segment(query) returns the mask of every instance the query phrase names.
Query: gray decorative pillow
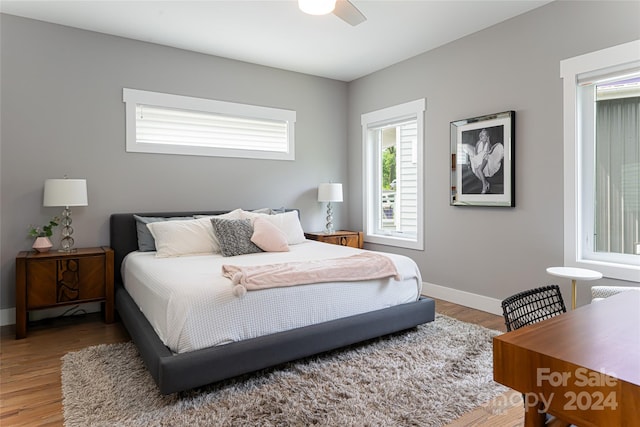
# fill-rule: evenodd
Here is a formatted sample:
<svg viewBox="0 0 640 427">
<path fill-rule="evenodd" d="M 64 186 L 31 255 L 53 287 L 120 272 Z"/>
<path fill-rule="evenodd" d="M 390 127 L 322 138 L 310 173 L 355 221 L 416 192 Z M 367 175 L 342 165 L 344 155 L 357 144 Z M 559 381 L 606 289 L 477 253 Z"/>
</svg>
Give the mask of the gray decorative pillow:
<svg viewBox="0 0 640 427">
<path fill-rule="evenodd" d="M 150 231 L 146 225 L 153 222 L 177 220 L 189 220 L 194 218 L 192 217 L 145 217 L 137 215 L 132 215 L 136 221 L 136 225 L 139 251 L 143 252 L 150 251 L 156 251 L 155 240 Z"/>
<path fill-rule="evenodd" d="M 221 252 L 224 257 L 263 252 L 260 248 L 251 241 L 253 233 L 253 228 L 249 219 L 224 219 L 213 217 L 211 220 L 215 236 L 217 237 Z"/>
</svg>

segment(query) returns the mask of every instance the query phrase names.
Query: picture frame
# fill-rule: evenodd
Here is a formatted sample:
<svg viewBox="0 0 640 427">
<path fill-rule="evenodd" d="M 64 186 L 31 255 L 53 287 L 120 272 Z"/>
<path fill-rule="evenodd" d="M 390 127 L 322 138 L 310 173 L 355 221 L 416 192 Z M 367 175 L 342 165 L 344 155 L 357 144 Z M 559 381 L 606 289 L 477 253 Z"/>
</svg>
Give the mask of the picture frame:
<svg viewBox="0 0 640 427">
<path fill-rule="evenodd" d="M 451 193 L 450 206 L 484 206 L 515 207 L 515 111 L 505 111 L 498 113 L 450 122 L 451 164 Z"/>
</svg>

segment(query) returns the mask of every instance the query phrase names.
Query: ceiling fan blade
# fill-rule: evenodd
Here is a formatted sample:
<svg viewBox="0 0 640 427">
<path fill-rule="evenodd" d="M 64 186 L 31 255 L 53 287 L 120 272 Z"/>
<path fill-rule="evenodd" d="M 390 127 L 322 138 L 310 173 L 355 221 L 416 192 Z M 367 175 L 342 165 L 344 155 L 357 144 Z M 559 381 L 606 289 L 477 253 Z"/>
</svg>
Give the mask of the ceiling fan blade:
<svg viewBox="0 0 640 427">
<path fill-rule="evenodd" d="M 367 19 L 358 8 L 354 5 L 348 0 L 337 0 L 333 13 L 340 18 L 353 26 L 355 26 L 363 22 Z"/>
</svg>

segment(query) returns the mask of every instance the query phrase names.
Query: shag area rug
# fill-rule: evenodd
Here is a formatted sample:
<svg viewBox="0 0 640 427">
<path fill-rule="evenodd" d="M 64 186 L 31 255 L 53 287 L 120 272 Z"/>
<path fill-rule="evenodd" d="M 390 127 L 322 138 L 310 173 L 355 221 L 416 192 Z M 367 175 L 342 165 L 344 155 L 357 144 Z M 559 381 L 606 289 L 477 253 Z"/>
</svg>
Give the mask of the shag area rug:
<svg viewBox="0 0 640 427">
<path fill-rule="evenodd" d="M 65 426 L 334 426 L 442 426 L 508 390 L 492 380 L 492 339 L 498 332 L 437 314 L 435 321 L 410 330 L 305 359 L 194 390 L 165 396 L 161 395 L 132 343 L 98 345 L 65 355 L 62 359 L 62 386 Z"/>
</svg>

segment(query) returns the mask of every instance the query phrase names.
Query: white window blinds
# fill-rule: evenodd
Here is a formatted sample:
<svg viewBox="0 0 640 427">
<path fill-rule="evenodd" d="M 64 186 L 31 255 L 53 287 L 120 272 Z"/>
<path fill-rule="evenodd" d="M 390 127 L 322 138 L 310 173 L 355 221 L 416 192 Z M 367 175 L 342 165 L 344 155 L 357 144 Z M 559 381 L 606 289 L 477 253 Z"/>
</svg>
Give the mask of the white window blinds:
<svg viewBox="0 0 640 427">
<path fill-rule="evenodd" d="M 123 90 L 123 99 L 126 104 L 127 126 L 127 151 L 138 152 L 211 156 L 256 158 L 290 160 L 294 160 L 294 131 L 295 115 L 294 111 L 197 98 L 127 89 Z"/>
</svg>

